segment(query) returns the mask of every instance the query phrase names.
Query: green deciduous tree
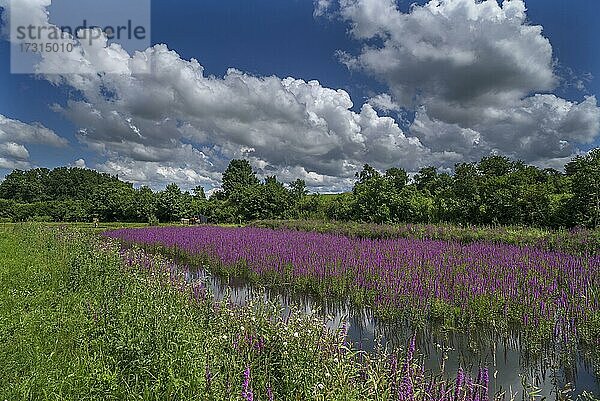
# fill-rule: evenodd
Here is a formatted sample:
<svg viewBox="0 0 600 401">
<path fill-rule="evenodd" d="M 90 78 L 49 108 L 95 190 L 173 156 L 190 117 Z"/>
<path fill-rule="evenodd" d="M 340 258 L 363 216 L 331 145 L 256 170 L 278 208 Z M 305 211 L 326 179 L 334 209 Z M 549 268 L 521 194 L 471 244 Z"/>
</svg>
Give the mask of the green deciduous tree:
<svg viewBox="0 0 600 401">
<path fill-rule="evenodd" d="M 600 147 L 588 153 L 587 155 L 574 157 L 576 158 L 566 165 L 566 173 L 570 178 L 572 194 L 573 195 L 570 201 L 575 223 L 591 227 L 597 227 L 600 223 Z"/>
<path fill-rule="evenodd" d="M 222 187 L 226 197 L 232 196 L 236 192 L 241 191 L 248 187 L 258 184 L 259 181 L 250 164 L 247 160 L 232 160 L 223 174 L 222 181 Z"/>
<path fill-rule="evenodd" d="M 382 173 L 367 164 L 356 175 L 356 181 L 351 193 L 324 195 L 307 195 L 306 183 L 300 179 L 284 185 L 273 176 L 260 182 L 247 160 L 232 160 L 223 175 L 223 189 L 214 191 L 207 201 L 203 187 L 197 186 L 189 194 L 173 183 L 158 193 L 147 187 L 135 188 L 113 176 L 86 169 L 64 167 L 53 169 L 14 170 L 0 184 L 0 218 L 21 221 L 35 219 L 61 221 L 81 221 L 97 217 L 106 221 L 167 222 L 203 214 L 215 222 L 238 223 L 256 219 L 301 218 L 327 218 L 339 220 L 357 220 L 376 223 L 393 222 L 443 222 L 473 224 L 522 224 L 552 227 L 568 227 L 578 225 L 597 227 L 600 222 L 600 148 L 571 160 L 566 167 L 566 174 L 553 169 L 542 169 L 498 155 L 485 157 L 477 163 L 458 163 L 453 174 L 441 173 L 433 166 L 421 168 L 410 184 L 407 172 L 394 166 Z"/>
</svg>

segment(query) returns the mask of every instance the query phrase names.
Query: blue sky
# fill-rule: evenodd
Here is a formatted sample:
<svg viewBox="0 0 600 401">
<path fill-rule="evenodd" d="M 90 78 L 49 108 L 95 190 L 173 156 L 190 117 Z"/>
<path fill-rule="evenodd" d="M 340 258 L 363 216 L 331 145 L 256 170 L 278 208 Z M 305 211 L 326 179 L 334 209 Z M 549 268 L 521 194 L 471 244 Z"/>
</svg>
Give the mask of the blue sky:
<svg viewBox="0 0 600 401">
<path fill-rule="evenodd" d="M 232 91 L 224 77 L 230 67 L 238 69 L 251 94 L 245 101 L 238 92 L 226 92 L 225 99 L 235 93 L 236 104 L 224 104 L 212 113 L 224 115 L 214 122 L 209 114 L 187 110 L 211 104 L 209 99 L 176 100 L 170 120 L 177 119 L 177 128 L 165 123 L 170 116 L 138 114 L 123 103 L 118 110 L 146 138 L 144 127 L 161 126 L 161 131 L 147 134 L 150 139 L 139 143 L 103 124 L 110 112 L 110 105 L 65 79 L 60 85 L 45 76 L 10 74 L 10 47 L 8 41 L 0 41 L 0 115 L 5 117 L 4 135 L 0 140 L 26 149 L 28 155 L 15 161 L 16 151 L 9 152 L 0 163 L 0 177 L 13 167 L 54 166 L 76 164 L 117 174 L 138 184 L 160 187 L 172 181 L 189 188 L 201 183 L 208 189 L 219 186 L 219 172 L 231 157 L 249 157 L 259 173 L 275 173 L 284 180 L 303 178 L 316 190 L 333 191 L 347 188 L 358 165 L 368 162 L 381 169 L 397 165 L 410 171 L 429 164 L 448 169 L 458 160 L 473 160 L 491 152 L 504 153 L 538 165 L 560 167 L 568 157 L 598 144 L 597 109 L 585 97 L 600 96 L 600 53 L 594 40 L 600 36 L 600 3 L 594 0 L 526 0 L 526 20 L 518 26 L 541 25 L 544 33 L 536 36 L 550 41 L 552 55 L 535 49 L 528 35 L 508 44 L 524 54 L 536 54 L 517 67 L 491 68 L 496 62 L 489 43 L 500 43 L 502 38 L 487 37 L 467 45 L 461 35 L 462 14 L 449 6 L 443 17 L 452 32 L 440 40 L 453 51 L 473 55 L 482 68 L 482 80 L 509 82 L 502 87 L 481 83 L 485 96 L 463 97 L 480 90 L 458 80 L 466 75 L 457 70 L 448 75 L 428 64 L 406 61 L 414 47 L 396 21 L 368 17 L 370 9 L 389 6 L 390 0 L 356 0 L 354 9 L 345 9 L 332 0 L 319 16 L 314 16 L 319 4 L 308 0 L 183 0 L 176 3 L 156 0 L 152 2 L 152 44 L 165 44 L 179 55 L 182 69 L 192 57 L 203 67 L 203 77 L 216 76 L 214 84 Z M 48 146 L 52 140 L 10 140 L 16 122 L 28 125 L 37 122 L 68 141 L 67 146 Z M 396 2 L 396 15 L 415 17 L 410 21 L 428 37 L 433 32 L 410 6 L 411 1 Z M 287 76 L 305 82 L 319 80 L 319 88 L 283 83 L 283 94 L 275 93 L 255 104 L 256 96 L 276 86 Z M 288 95 L 301 105 L 289 122 L 276 117 L 294 108 L 280 110 L 277 102 Z M 523 118 L 498 121 L 471 117 L 501 113 L 534 117 L 523 125 Z M 566 110 L 564 118 L 546 126 L 543 108 Z M 104 118 L 94 121 L 67 101 L 88 105 Z M 259 108 L 252 112 L 261 117 L 249 122 L 239 114 L 239 107 Z M 510 38 L 514 23 L 498 23 L 498 34 Z M 485 11 L 478 10 L 475 18 L 480 30 L 485 30 Z M 442 3 L 461 3 L 473 8 L 476 0 L 448 0 Z M 307 115 L 320 118 L 318 134 Z M 430 68 L 431 82 L 416 73 Z M 136 82 L 142 89 L 163 81 Z M 234 131 L 242 121 L 249 136 Z M 343 89 L 353 102 L 351 106 L 338 92 Z M 264 88 L 263 77 L 278 77 Z M 536 136 L 522 140 L 534 126 Z M 178 85 L 170 82 L 165 89 L 171 93 Z M 561 81 L 540 78 L 552 73 Z M 366 45 L 376 49 L 370 55 L 363 50 Z M 538 143 L 557 143 L 541 150 Z M 97 87 L 114 85 L 108 78 Z M 503 133 L 513 130 L 517 136 L 508 137 Z M 378 63 L 389 55 L 385 68 Z M 399 54 L 390 56 L 390 50 L 399 48 Z M 531 96 L 553 94 L 552 99 Z M 334 111 L 322 103 L 338 105 Z M 573 128 L 573 120 L 586 122 Z M 85 129 L 88 136 L 75 135 Z M 373 34 L 372 27 L 385 34 Z M 183 131 L 184 125 L 194 132 Z"/>
</svg>

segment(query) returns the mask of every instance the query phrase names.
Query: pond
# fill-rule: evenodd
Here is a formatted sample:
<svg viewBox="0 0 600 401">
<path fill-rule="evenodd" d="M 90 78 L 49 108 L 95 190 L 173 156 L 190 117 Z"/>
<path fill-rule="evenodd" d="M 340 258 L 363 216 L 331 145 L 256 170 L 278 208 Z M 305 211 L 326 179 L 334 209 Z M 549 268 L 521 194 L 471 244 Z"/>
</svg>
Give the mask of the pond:
<svg viewBox="0 0 600 401">
<path fill-rule="evenodd" d="M 476 369 L 480 366 L 487 366 L 490 370 L 490 390 L 492 394 L 505 392 L 507 399 L 531 399 L 525 395 L 535 392 L 536 398 L 552 400 L 558 399 L 561 391 L 573 389 L 572 395 L 576 396 L 585 391 L 600 396 L 600 379 L 595 372 L 594 361 L 590 360 L 581 351 L 569 358 L 572 362 L 568 364 L 552 350 L 546 350 L 532 357 L 522 345 L 517 332 L 509 338 L 499 338 L 493 334 L 480 331 L 465 333 L 428 328 L 415 331 L 412 327 L 404 322 L 379 321 L 368 309 L 353 307 L 350 302 L 323 302 L 309 295 L 288 292 L 284 289 L 270 290 L 254 287 L 239 279 L 218 277 L 201 268 L 180 267 L 188 282 L 201 280 L 217 301 L 227 301 L 237 305 L 243 305 L 254 299 L 260 298 L 279 304 L 285 317 L 295 310 L 305 313 L 318 313 L 328 327 L 335 330 L 343 326 L 347 331 L 347 341 L 356 349 L 372 352 L 378 347 L 391 346 L 405 346 L 415 334 L 418 351 L 425 356 L 426 370 L 453 375 L 461 365 L 464 369 Z"/>
</svg>

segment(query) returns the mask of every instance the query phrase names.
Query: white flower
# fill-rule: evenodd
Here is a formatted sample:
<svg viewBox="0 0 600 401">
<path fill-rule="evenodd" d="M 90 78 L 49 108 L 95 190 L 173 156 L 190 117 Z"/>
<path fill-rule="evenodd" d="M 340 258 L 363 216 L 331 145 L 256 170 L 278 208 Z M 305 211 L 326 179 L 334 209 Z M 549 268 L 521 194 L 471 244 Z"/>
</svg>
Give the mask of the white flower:
<svg viewBox="0 0 600 401">
<path fill-rule="evenodd" d="M 323 390 L 324 389 L 324 385 L 321 383 L 319 383 L 318 386 L 319 390 Z"/>
<path fill-rule="evenodd" d="M 333 361 L 334 361 L 334 363 L 338 364 L 339 362 L 339 360 L 336 356 Z"/>
<path fill-rule="evenodd" d="M 299 333 L 298 332 L 294 332 L 293 336 L 296 338 L 300 337 L 299 336 Z"/>
<path fill-rule="evenodd" d="M 241 326 L 240 329 L 241 331 L 245 331 L 245 327 L 243 326 Z"/>
<path fill-rule="evenodd" d="M 325 376 L 327 379 L 331 378 L 331 375 L 328 371 L 327 373 L 326 371 Z"/>
<path fill-rule="evenodd" d="M 287 341 L 284 341 L 283 344 L 284 347 L 287 347 L 288 344 Z"/>
</svg>

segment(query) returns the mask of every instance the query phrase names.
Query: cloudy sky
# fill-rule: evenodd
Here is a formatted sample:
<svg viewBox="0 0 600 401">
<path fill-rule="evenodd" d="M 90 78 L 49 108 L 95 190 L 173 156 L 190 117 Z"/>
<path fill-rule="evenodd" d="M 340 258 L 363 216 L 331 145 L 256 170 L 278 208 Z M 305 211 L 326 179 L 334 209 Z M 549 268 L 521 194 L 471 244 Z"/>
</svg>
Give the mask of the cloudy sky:
<svg viewBox="0 0 600 401">
<path fill-rule="evenodd" d="M 302 177 L 314 191 L 334 192 L 350 188 L 355 174 L 365 162 L 383 170 L 396 165 L 412 172 L 428 164 L 450 170 L 457 162 L 472 161 L 493 153 L 504 154 L 539 166 L 561 168 L 570 157 L 598 145 L 600 136 L 600 77 L 600 55 L 595 38 L 600 37 L 599 4 L 596 0 L 508 0 L 503 2 L 467 0 L 395 1 L 391 0 L 212 0 L 152 1 L 151 45 L 137 52 L 124 50 L 119 44 L 86 46 L 75 41 L 76 53 L 46 55 L 39 61 L 38 74 L 11 74 L 10 55 L 9 12 L 30 24 L 53 26 L 53 7 L 62 0 L 1 0 L 3 27 L 0 51 L 0 178 L 15 168 L 83 166 L 118 175 L 123 179 L 160 189 L 172 181 L 188 189 L 202 184 L 209 190 L 220 185 L 221 173 L 231 158 L 248 158 L 261 176 L 275 174 L 284 182 Z"/>
</svg>

